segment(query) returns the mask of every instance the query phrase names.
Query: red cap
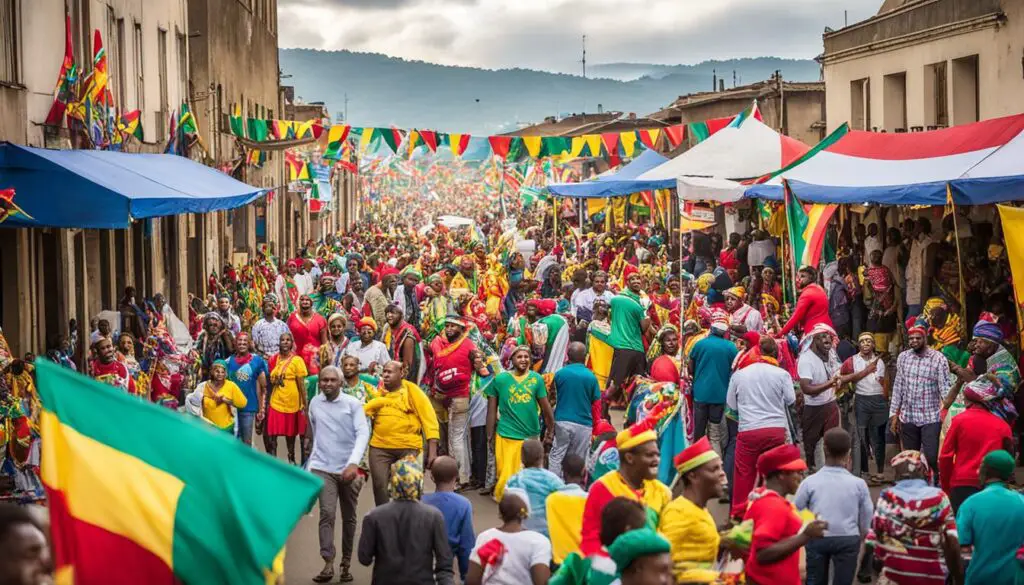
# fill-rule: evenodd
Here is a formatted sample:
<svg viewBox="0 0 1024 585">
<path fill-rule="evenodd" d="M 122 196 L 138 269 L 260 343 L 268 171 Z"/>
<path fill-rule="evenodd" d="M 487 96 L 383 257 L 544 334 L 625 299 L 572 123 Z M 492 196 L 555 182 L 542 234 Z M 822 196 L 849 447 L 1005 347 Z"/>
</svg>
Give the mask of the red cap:
<svg viewBox="0 0 1024 585">
<path fill-rule="evenodd" d="M 807 469 L 807 464 L 801 457 L 800 449 L 796 445 L 790 444 L 784 444 L 771 449 L 761 454 L 757 461 L 757 471 L 759 475 L 766 476 L 772 473 L 782 471 L 802 471 Z"/>
</svg>

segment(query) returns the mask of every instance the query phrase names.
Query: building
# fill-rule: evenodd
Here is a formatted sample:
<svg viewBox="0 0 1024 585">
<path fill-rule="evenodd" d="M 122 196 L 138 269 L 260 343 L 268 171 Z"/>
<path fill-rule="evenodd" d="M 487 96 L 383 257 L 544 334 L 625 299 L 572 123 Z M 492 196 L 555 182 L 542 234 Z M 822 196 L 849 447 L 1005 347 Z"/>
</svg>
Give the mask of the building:
<svg viewBox="0 0 1024 585">
<path fill-rule="evenodd" d="M 1022 112 L 1024 91 L 1024 0 L 884 0 L 876 16 L 823 35 L 824 53 L 819 59 L 823 65 L 827 96 L 827 122 L 829 131 L 848 121 L 853 129 L 893 132 L 918 131 L 962 124 Z"/>
<path fill-rule="evenodd" d="M 142 152 L 162 152 L 166 139 L 166 123 L 171 110 L 185 98 L 187 74 L 187 14 L 184 0 L 0 0 L 0 139 L 38 147 L 70 148 L 67 131 L 43 125 L 53 100 L 54 86 L 64 54 L 65 14 L 70 14 L 75 61 L 87 71 L 91 68 L 94 29 L 100 31 L 107 56 L 110 88 L 116 104 L 125 110 L 142 109 L 144 141 L 132 143 L 127 150 Z M 0 322 L 15 354 L 43 350 L 50 335 L 67 332 L 69 319 L 78 319 L 80 339 L 88 339 L 88 317 L 103 309 L 114 307 L 125 286 L 135 285 L 140 292 L 161 291 L 167 293 L 175 310 L 183 311 L 186 298 L 185 280 L 187 225 L 186 217 L 171 217 L 137 222 L 128 230 L 34 229 L 0 229 Z"/>
<path fill-rule="evenodd" d="M 716 91 L 695 93 L 681 96 L 666 108 L 649 116 L 670 125 L 697 123 L 712 119 L 731 117 L 749 107 L 756 100 L 765 124 L 782 134 L 789 136 L 809 145 L 814 145 L 824 137 L 825 93 L 825 84 L 821 82 L 793 82 L 783 80 L 780 73 L 770 79 L 747 85 Z"/>
</svg>

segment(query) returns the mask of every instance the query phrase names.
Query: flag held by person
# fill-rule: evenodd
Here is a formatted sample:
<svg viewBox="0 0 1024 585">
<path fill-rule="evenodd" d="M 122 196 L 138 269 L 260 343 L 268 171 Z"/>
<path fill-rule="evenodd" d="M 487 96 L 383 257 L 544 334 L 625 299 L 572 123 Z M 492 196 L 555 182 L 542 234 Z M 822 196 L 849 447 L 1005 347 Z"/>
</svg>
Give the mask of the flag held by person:
<svg viewBox="0 0 1024 585">
<path fill-rule="evenodd" d="M 786 183 L 784 191 L 785 203 L 790 240 L 797 269 L 804 266 L 817 267 L 824 245 L 828 224 L 838 207 L 836 204 L 811 204 L 806 207 L 798 201 Z"/>
<path fill-rule="evenodd" d="M 128 395 L 42 359 L 37 365 L 38 389 L 43 408 L 40 418 L 41 440 L 41 476 L 47 493 L 57 582 L 79 585 L 176 584 L 262 584 L 273 581 L 282 570 L 283 547 L 296 522 L 311 506 L 323 483 L 316 477 L 252 450 L 229 435 L 198 421 Z"/>
</svg>

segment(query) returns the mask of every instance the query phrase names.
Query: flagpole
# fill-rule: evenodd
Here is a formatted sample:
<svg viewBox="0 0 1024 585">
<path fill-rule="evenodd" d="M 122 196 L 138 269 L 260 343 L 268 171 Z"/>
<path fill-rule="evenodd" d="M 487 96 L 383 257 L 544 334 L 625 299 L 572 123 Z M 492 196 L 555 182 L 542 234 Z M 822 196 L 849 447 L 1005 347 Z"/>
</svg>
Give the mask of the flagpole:
<svg viewBox="0 0 1024 585">
<path fill-rule="evenodd" d="M 961 324 L 962 327 L 967 327 L 966 316 L 966 305 L 962 259 L 956 208 L 952 195 L 950 183 L 947 183 L 947 200 L 950 205 L 953 217 L 954 229 L 954 237 L 956 244 L 958 271 L 959 297 Z"/>
<path fill-rule="evenodd" d="M 792 292 L 795 298 L 797 291 L 797 270 L 795 254 L 796 249 L 793 240 L 793 226 L 791 225 L 789 208 L 794 202 L 794 195 L 791 190 L 787 179 L 782 179 L 784 190 L 784 204 L 786 207 L 787 229 L 787 233 L 789 237 L 790 251 L 790 259 Z"/>
</svg>

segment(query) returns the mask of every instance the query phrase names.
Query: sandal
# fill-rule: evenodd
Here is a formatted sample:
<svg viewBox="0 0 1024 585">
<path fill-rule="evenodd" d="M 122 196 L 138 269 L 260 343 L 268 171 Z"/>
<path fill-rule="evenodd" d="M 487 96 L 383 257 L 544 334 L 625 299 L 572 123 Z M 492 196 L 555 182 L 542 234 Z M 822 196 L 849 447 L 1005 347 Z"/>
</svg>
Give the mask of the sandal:
<svg viewBox="0 0 1024 585">
<path fill-rule="evenodd" d="M 351 582 L 355 579 L 347 567 L 341 567 L 341 572 L 339 582 L 345 583 L 347 582 Z"/>
<path fill-rule="evenodd" d="M 334 579 L 334 571 L 332 567 L 325 567 L 319 574 L 313 577 L 312 581 L 316 583 L 327 583 Z"/>
</svg>

